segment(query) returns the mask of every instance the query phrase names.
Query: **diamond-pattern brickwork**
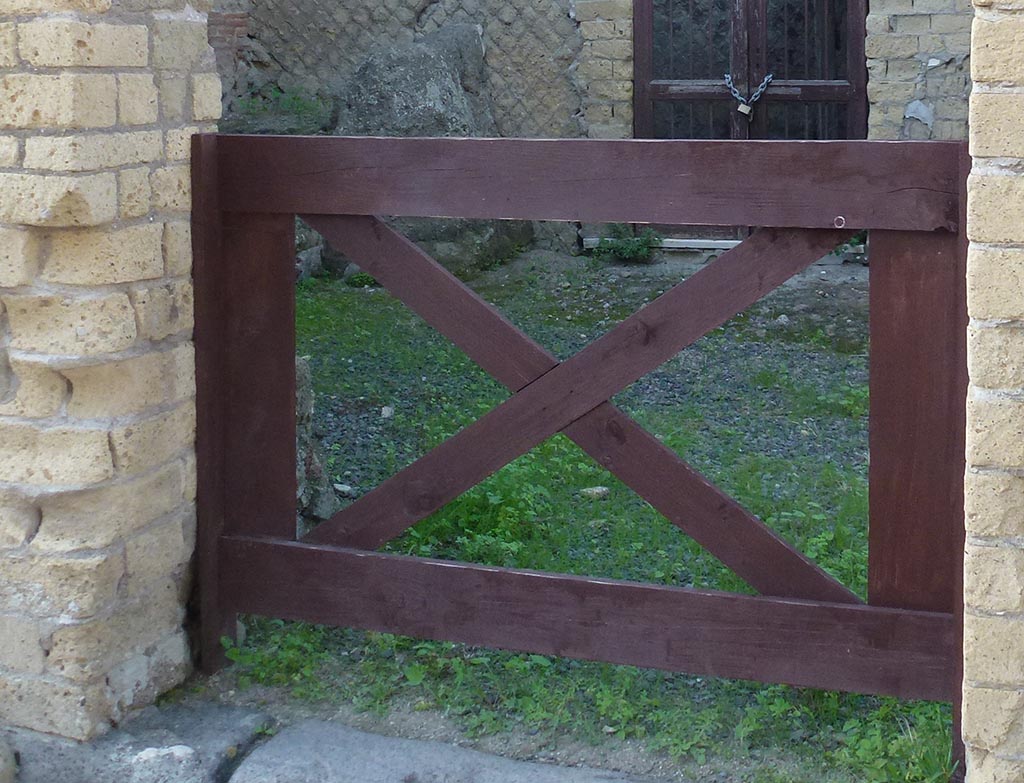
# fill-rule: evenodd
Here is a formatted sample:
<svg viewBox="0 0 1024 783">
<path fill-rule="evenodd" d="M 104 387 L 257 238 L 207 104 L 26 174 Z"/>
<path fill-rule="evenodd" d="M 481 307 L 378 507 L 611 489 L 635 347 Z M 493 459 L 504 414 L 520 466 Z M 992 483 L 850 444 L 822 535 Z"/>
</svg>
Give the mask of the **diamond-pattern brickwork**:
<svg viewBox="0 0 1024 783">
<path fill-rule="evenodd" d="M 272 70 L 277 71 L 280 86 L 301 86 L 313 91 L 330 91 L 332 86 L 351 74 L 374 46 L 414 39 L 449 24 L 470 23 L 481 28 L 486 52 L 489 85 L 499 132 L 506 136 L 561 137 L 581 135 L 581 99 L 574 68 L 583 43 L 568 0 L 355 0 L 343 4 L 326 0 L 255 0 L 251 12 L 250 35 L 265 51 Z"/>
</svg>

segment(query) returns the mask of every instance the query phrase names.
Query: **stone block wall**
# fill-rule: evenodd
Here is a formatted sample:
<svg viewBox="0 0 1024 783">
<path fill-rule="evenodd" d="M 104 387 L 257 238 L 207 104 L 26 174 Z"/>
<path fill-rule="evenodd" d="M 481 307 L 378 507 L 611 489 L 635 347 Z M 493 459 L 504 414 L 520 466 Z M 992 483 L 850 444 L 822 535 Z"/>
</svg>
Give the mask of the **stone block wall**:
<svg viewBox="0 0 1024 783">
<path fill-rule="evenodd" d="M 451 24 L 476 24 L 482 32 L 488 76 L 487 90 L 493 101 L 498 131 L 503 136 L 538 137 L 612 137 L 632 135 L 632 0 L 356 0 L 344 3 L 316 0 L 220 0 L 212 17 L 211 40 L 218 52 L 219 67 L 230 98 L 274 91 L 331 94 L 338 83 L 349 77 L 374 47 L 412 40 Z M 248 17 L 247 35 L 240 34 L 240 19 Z"/>
<path fill-rule="evenodd" d="M 583 42 L 577 64 L 587 135 L 591 138 L 630 138 L 633 134 L 633 17 L 632 0 L 575 0 L 575 12 Z"/>
<path fill-rule="evenodd" d="M 190 654 L 182 624 L 195 527 L 194 382 L 190 228 L 189 136 L 212 127 L 220 112 L 220 88 L 207 38 L 206 16 L 181 0 L 0 0 L 0 722 L 81 739 L 97 735 L 132 707 L 150 702 L 190 670 Z"/>
<path fill-rule="evenodd" d="M 972 11 L 969 0 L 871 0 L 867 23 L 867 37 L 865 43 L 868 73 L 869 124 L 868 137 L 874 139 L 967 139 L 968 99 L 971 87 L 969 68 Z"/>
<path fill-rule="evenodd" d="M 968 231 L 971 242 L 968 260 L 968 303 L 971 320 L 968 346 L 971 384 L 968 403 L 966 502 L 964 738 L 968 748 L 969 783 L 992 783 L 1024 780 L 1024 130 L 1024 3 L 1019 0 L 977 0 L 972 46 L 971 149 L 974 162 L 969 188 Z"/>
</svg>

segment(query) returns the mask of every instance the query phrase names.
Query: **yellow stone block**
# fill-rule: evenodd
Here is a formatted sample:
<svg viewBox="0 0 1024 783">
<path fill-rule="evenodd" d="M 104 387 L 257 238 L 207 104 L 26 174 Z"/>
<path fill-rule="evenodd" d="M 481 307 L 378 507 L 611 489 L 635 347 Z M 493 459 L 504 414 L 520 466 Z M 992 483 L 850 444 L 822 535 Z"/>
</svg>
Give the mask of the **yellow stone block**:
<svg viewBox="0 0 1024 783">
<path fill-rule="evenodd" d="M 974 536 L 1007 538 L 1024 537 L 1024 481 L 1024 477 L 1005 473 L 968 471 L 965 478 L 965 501 L 966 523 L 968 534 Z"/>
<path fill-rule="evenodd" d="M 869 58 L 890 59 L 912 57 L 918 53 L 918 37 L 914 35 L 899 35 L 874 36 L 867 38 L 865 45 L 865 55 Z"/>
<path fill-rule="evenodd" d="M 149 408 L 190 398 L 195 394 L 194 365 L 194 352 L 191 344 L 184 344 L 167 351 L 155 352 L 117 362 L 64 369 L 63 373 L 71 383 L 73 392 L 67 408 L 69 416 L 83 418 L 119 417 L 141 413 Z"/>
<path fill-rule="evenodd" d="M 126 542 L 126 569 L 127 579 L 125 587 L 130 597 L 141 596 L 157 588 L 160 583 L 165 583 L 168 577 L 180 578 L 189 562 L 192 552 L 188 531 L 194 529 L 194 522 L 189 521 L 195 514 L 190 510 L 172 516 L 130 537 Z"/>
<path fill-rule="evenodd" d="M 35 535 L 39 527 L 40 515 L 38 508 L 22 495 L 9 490 L 0 489 L 0 547 L 7 549 L 14 549 L 22 546 Z"/>
<path fill-rule="evenodd" d="M 0 23 L 0 67 L 5 68 L 15 67 L 18 63 L 19 58 L 17 48 L 17 28 L 16 24 L 8 22 Z"/>
<path fill-rule="evenodd" d="M 1014 690 L 1001 690 L 967 685 L 963 690 L 964 722 L 963 728 L 965 741 L 976 747 L 991 751 L 1005 748 L 1011 751 L 1024 746 L 1024 691 Z"/>
<path fill-rule="evenodd" d="M 1024 402 L 1012 399 L 994 398 L 969 398 L 967 404 L 967 460 L 970 467 L 1024 467 Z"/>
<path fill-rule="evenodd" d="M 83 285 L 113 284 L 158 278 L 163 275 L 162 238 L 162 226 L 155 222 L 123 228 L 112 228 L 56 231 L 49 234 L 49 251 L 43 265 L 42 278 L 49 282 Z"/>
<path fill-rule="evenodd" d="M 178 628 L 182 621 L 183 610 L 174 594 L 157 592 L 121 606 L 111 616 L 60 628 L 53 633 L 51 652 L 47 662 L 49 672 L 74 679 L 88 680 L 104 674 L 135 651 L 153 644 Z"/>
<path fill-rule="evenodd" d="M 30 284 L 35 278 L 39 267 L 39 246 L 37 233 L 27 229 L 4 227 L 0 227 L 0 287 L 16 287 Z"/>
<path fill-rule="evenodd" d="M 179 280 L 160 285 L 136 289 L 131 292 L 131 299 L 136 311 L 141 337 L 152 340 L 160 340 L 192 329 L 194 322 L 194 299 L 191 281 Z"/>
<path fill-rule="evenodd" d="M 1019 612 L 1024 610 L 1024 550 L 1006 546 L 983 546 L 968 544 L 965 553 L 965 605 L 973 610 L 988 612 Z"/>
<path fill-rule="evenodd" d="M 14 673 L 37 675 L 43 673 L 46 659 L 42 643 L 44 633 L 39 622 L 28 618 L 8 615 L 0 615 L 0 667 Z"/>
<path fill-rule="evenodd" d="M 165 156 L 168 161 L 186 161 L 191 159 L 191 140 L 194 135 L 205 132 L 212 126 L 198 126 L 194 125 L 168 130 L 166 134 Z"/>
<path fill-rule="evenodd" d="M 1000 757 L 993 753 L 981 751 L 968 752 L 968 777 L 969 783 L 1017 783 L 1024 780 L 1024 760 Z"/>
<path fill-rule="evenodd" d="M 149 214 L 152 206 L 152 193 L 150 183 L 150 167 L 140 167 L 138 168 L 126 169 L 118 172 L 118 183 L 120 203 L 120 217 L 125 218 L 141 217 Z"/>
<path fill-rule="evenodd" d="M 142 67 L 148 65 L 148 28 L 144 25 L 93 24 L 66 18 L 44 18 L 18 25 L 20 55 L 33 66 L 54 67 Z"/>
<path fill-rule="evenodd" d="M 21 161 L 21 157 L 18 138 L 11 136 L 0 136 L 0 168 L 13 167 L 19 166 Z"/>
<path fill-rule="evenodd" d="M 118 74 L 117 79 L 119 121 L 125 125 L 145 125 L 155 123 L 158 118 L 158 92 L 151 74 Z"/>
<path fill-rule="evenodd" d="M 28 418 L 42 418 L 56 415 L 60 410 L 67 392 L 67 384 L 61 376 L 41 363 L 14 358 L 10 360 L 11 374 L 16 384 L 16 391 L 13 398 L 0 405 L 0 416 L 14 416 Z"/>
<path fill-rule="evenodd" d="M 67 73 L 56 75 L 14 73 L 0 77 L 0 128 L 91 128 L 110 127 L 116 123 L 116 84 L 114 75 L 101 73 L 79 74 Z"/>
<path fill-rule="evenodd" d="M 0 15 L 18 16 L 39 13 L 70 11 L 77 11 L 85 13 L 102 13 L 111 9 L 111 0 L 0 0 Z"/>
<path fill-rule="evenodd" d="M 968 307 L 970 315 L 975 319 L 990 320 L 1008 319 L 1013 320 L 1024 320 L 1024 250 L 1012 248 L 998 248 L 975 245 L 968 250 L 967 276 L 968 282 Z"/>
<path fill-rule="evenodd" d="M 127 474 L 141 472 L 179 456 L 195 441 L 195 403 L 189 400 L 168 411 L 117 429 L 111 433 L 110 440 L 119 470 Z"/>
<path fill-rule="evenodd" d="M 1024 94 L 1012 92 L 987 92 L 975 91 L 970 98 L 971 150 L 975 157 L 1011 157 L 1024 158 L 1024 135 L 1020 131 L 1021 118 L 1024 117 Z"/>
<path fill-rule="evenodd" d="M 12 678 L 0 677 L 0 722 L 79 740 L 89 740 L 109 729 L 111 718 L 117 715 L 109 701 L 107 689 L 101 678 L 91 683 L 76 683 L 60 678 Z"/>
<path fill-rule="evenodd" d="M 154 170 L 151 176 L 151 184 L 154 205 L 158 209 L 176 211 L 189 211 L 191 207 L 191 188 L 190 169 L 188 165 L 174 165 Z"/>
<path fill-rule="evenodd" d="M 158 18 L 152 26 L 153 40 L 153 67 L 162 70 L 175 70 L 187 72 L 195 69 L 210 49 L 207 38 L 207 27 L 204 21 L 181 18 L 174 19 Z"/>
<path fill-rule="evenodd" d="M 162 466 L 139 477 L 93 489 L 47 496 L 40 499 L 41 519 L 34 545 L 44 552 L 72 552 L 83 548 L 98 549 L 108 547 L 139 529 L 182 506 L 187 501 L 184 494 L 185 482 L 183 464 L 179 461 Z"/>
<path fill-rule="evenodd" d="M 1024 86 L 1024 59 L 1021 55 L 1024 50 L 1024 17 L 1013 15 L 1007 15 L 996 17 L 978 17 L 974 18 L 971 60 L 971 74 L 975 82 L 1011 83 Z"/>
<path fill-rule="evenodd" d="M 192 267 L 192 248 L 191 225 L 188 221 L 173 221 L 165 224 L 163 246 L 164 252 L 165 274 L 170 277 L 190 275 Z"/>
<path fill-rule="evenodd" d="M 1018 618 L 991 616 L 978 616 L 968 613 L 964 616 L 965 680 L 970 683 L 1017 687 L 1024 687 L 1024 656 L 1019 655 L 1024 646 L 1024 620 Z"/>
<path fill-rule="evenodd" d="M 190 111 L 186 111 L 186 102 L 189 81 L 183 76 L 161 73 L 158 77 L 158 90 L 161 116 L 164 122 L 175 123 L 189 122 L 190 117 Z"/>
<path fill-rule="evenodd" d="M 42 617 L 80 618 L 91 617 L 113 606 L 117 600 L 119 583 L 124 575 L 124 560 L 120 553 L 105 552 L 89 554 L 76 553 L 74 557 L 32 554 L 21 556 L 8 555 L 4 560 L 4 579 L 0 583 L 0 599 L 7 610 Z"/>
<path fill-rule="evenodd" d="M 973 327 L 969 330 L 968 345 L 968 359 L 971 381 L 976 386 L 989 389 L 1024 390 L 1024 364 L 1021 360 L 1024 355 L 1024 329 L 1013 326 L 992 327 Z"/>
<path fill-rule="evenodd" d="M 129 132 L 30 137 L 25 141 L 24 168 L 57 171 L 81 172 L 150 162 L 160 160 L 163 155 L 163 139 L 159 130 Z"/>
<path fill-rule="evenodd" d="M 192 118 L 196 121 L 208 121 L 220 119 L 222 112 L 222 88 L 219 76 L 215 73 L 205 73 L 192 76 Z"/>
<path fill-rule="evenodd" d="M 117 214 L 116 181 L 114 173 L 63 176 L 13 173 L 0 173 L 0 222 L 38 226 L 70 227 L 75 226 L 94 226 L 111 222 Z"/>
<path fill-rule="evenodd" d="M 969 179 L 968 212 L 968 235 L 972 241 L 994 244 L 1024 242 L 1024 175 L 1009 172 L 999 173 L 973 173 Z"/>
<path fill-rule="evenodd" d="M 579 29 L 584 41 L 603 40 L 607 40 L 626 37 L 625 32 L 621 27 L 617 27 L 615 21 L 582 21 L 579 25 Z"/>
<path fill-rule="evenodd" d="M 136 328 L 134 312 L 127 295 L 123 293 L 108 293 L 89 297 L 76 297 L 56 295 L 9 295 L 4 297 L 11 334 L 11 347 L 21 350 L 59 355 L 86 356 L 124 350 L 136 341 Z"/>
<path fill-rule="evenodd" d="M 633 11 L 632 0 L 577 0 L 575 5 L 576 13 L 576 19 L 581 22 L 603 19 L 605 20 L 632 19 Z"/>
<path fill-rule="evenodd" d="M 582 51 L 584 56 L 603 59 L 620 60 L 631 60 L 633 55 L 633 45 L 631 41 L 623 40 L 598 40 L 585 42 Z"/>
<path fill-rule="evenodd" d="M 41 485 L 81 485 L 94 484 L 110 478 L 113 474 L 113 462 L 105 431 L 90 429 L 75 429 L 67 427 L 44 428 L 22 423 L 0 423 L 0 437 L 5 446 L 0 452 L 0 481 L 18 484 Z"/>
</svg>

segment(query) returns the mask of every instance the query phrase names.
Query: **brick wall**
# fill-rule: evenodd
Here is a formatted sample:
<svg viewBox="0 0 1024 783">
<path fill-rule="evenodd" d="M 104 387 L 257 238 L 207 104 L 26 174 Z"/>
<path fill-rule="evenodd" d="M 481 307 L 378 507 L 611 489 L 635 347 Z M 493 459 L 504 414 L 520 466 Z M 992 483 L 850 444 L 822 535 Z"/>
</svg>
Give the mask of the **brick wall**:
<svg viewBox="0 0 1024 783">
<path fill-rule="evenodd" d="M 583 42 L 577 65 L 584 112 L 587 124 L 587 135 L 592 138 L 630 138 L 633 134 L 633 23 L 632 0 L 576 0 L 575 12 Z"/>
<path fill-rule="evenodd" d="M 81 739 L 96 735 L 133 706 L 150 702 L 159 691 L 176 684 L 191 667 L 182 621 L 194 531 L 194 390 L 190 230 L 189 138 L 195 131 L 211 129 L 220 111 L 220 88 L 207 42 L 206 17 L 180 0 L 0 0 L 0 444 L 0 721 Z"/>
<path fill-rule="evenodd" d="M 968 344 L 971 381 L 968 404 L 968 468 L 966 479 L 967 544 L 965 570 L 965 638 L 964 735 L 969 751 L 969 783 L 989 783 L 1024 780 L 1024 360 L 1024 131 L 1024 3 L 1019 0 L 978 0 L 972 48 L 971 146 L 974 164 L 969 190 L 968 302 L 971 321 Z"/>
<path fill-rule="evenodd" d="M 865 47 L 868 69 L 869 139 L 967 139 L 970 39 L 972 12 L 969 0 L 871 0 Z"/>
</svg>

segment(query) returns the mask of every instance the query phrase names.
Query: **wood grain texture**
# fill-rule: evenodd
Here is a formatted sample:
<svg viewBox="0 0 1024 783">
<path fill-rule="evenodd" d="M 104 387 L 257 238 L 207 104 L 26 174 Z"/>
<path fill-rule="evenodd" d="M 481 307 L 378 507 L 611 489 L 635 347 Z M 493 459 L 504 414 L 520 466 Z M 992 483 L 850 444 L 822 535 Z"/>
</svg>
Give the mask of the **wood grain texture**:
<svg viewBox="0 0 1024 783">
<path fill-rule="evenodd" d="M 192 211 L 193 273 L 195 288 L 194 316 L 195 324 L 197 433 L 196 439 L 197 487 L 197 583 L 200 647 L 200 667 L 210 674 L 226 664 L 220 640 L 223 635 L 234 637 L 234 615 L 225 610 L 220 598 L 219 583 L 220 556 L 219 543 L 223 532 L 228 498 L 225 492 L 225 398 L 222 392 L 227 382 L 224 365 L 223 302 L 227 288 L 220 263 L 222 242 L 221 215 L 217 201 L 216 136 L 193 136 L 191 173 L 193 190 Z"/>
<path fill-rule="evenodd" d="M 219 136 L 220 202 L 232 210 L 301 213 L 566 220 L 571 221 L 832 228 L 840 217 L 846 227 L 914 230 L 957 229 L 958 209 L 956 142 L 739 142 L 474 139 L 414 139 L 325 137 Z"/>
<path fill-rule="evenodd" d="M 846 240 L 850 232 L 761 229 L 741 244 L 637 312 L 571 358 L 540 376 L 537 380 L 318 527 L 309 540 L 323 541 L 341 529 L 354 545 L 373 549 L 401 533 L 524 453 L 608 400 L 611 396 L 659 366 Z"/>
<path fill-rule="evenodd" d="M 228 533 L 249 533 L 294 539 L 297 489 L 296 470 L 295 378 L 294 215 L 237 212 L 224 214 L 220 266 L 231 287 L 218 303 L 221 331 L 216 337 L 230 347 L 224 353 L 224 384 L 217 392 L 224 396 L 225 492 L 230 501 L 225 510 L 224 530 Z"/>
<path fill-rule="evenodd" d="M 650 88 L 653 77 L 653 53 L 654 23 L 653 0 L 633 0 L 633 74 L 634 92 L 633 137 L 639 139 L 649 139 L 654 137 L 653 127 L 654 123 L 653 103 Z"/>
<path fill-rule="evenodd" d="M 597 462 L 615 474 L 670 521 L 693 538 L 761 594 L 841 602 L 859 602 L 855 595 L 782 539 L 612 404 L 605 402 L 566 428 L 563 433 L 583 448 Z M 329 243 L 359 265 L 502 384 L 515 392 L 558 365 L 558 360 L 517 329 L 496 310 L 424 252 L 376 218 L 356 216 L 303 216 Z M 344 529 L 336 528 L 312 534 L 310 539 L 342 546 L 356 545 Z"/>
<path fill-rule="evenodd" d="M 963 738 L 963 691 L 962 687 L 964 670 L 964 556 L 966 533 L 965 519 L 962 514 L 953 531 L 955 558 L 954 571 L 954 593 L 955 641 L 956 645 L 953 705 L 953 760 L 956 768 L 952 779 L 953 783 L 963 783 L 966 778 L 966 750 Z M 963 268 L 964 294 L 966 298 L 966 268 L 969 243 L 966 222 L 966 206 L 968 195 L 968 179 L 973 163 L 968 143 L 964 142 L 960 148 L 960 201 L 962 206 L 958 240 L 958 254 Z M 969 378 L 965 348 L 965 360 L 959 369 L 960 384 L 964 391 L 965 405 Z M 964 473 L 956 477 L 956 489 L 959 493 L 956 503 L 959 509 L 964 509 Z M 953 447 L 957 454 L 965 455 L 966 441 L 966 414 L 964 428 L 958 433 L 957 444 Z M 966 325 L 969 320 L 965 306 L 963 335 L 966 343 Z"/>
<path fill-rule="evenodd" d="M 945 233 L 926 234 L 872 231 L 870 238 L 870 349 L 869 604 L 953 613 L 957 599 L 956 578 L 962 539 L 965 411 L 967 382 L 965 266 L 959 236 Z"/>
<path fill-rule="evenodd" d="M 954 656 L 954 623 L 951 615 L 715 593 L 583 577 L 512 570 L 286 542 L 231 538 L 224 540 L 224 591 L 234 611 L 480 645 L 723 677 L 916 698 L 950 699 Z"/>
</svg>

